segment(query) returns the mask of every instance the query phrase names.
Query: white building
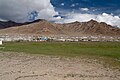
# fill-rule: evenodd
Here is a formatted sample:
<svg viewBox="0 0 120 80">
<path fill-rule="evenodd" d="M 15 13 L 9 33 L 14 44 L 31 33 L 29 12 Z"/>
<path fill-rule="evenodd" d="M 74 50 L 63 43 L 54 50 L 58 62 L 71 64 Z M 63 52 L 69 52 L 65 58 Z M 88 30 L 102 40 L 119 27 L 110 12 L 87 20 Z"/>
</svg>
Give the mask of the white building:
<svg viewBox="0 0 120 80">
<path fill-rule="evenodd" d="M 0 45 L 2 45 L 3 44 L 1 39 L 0 41 Z"/>
</svg>

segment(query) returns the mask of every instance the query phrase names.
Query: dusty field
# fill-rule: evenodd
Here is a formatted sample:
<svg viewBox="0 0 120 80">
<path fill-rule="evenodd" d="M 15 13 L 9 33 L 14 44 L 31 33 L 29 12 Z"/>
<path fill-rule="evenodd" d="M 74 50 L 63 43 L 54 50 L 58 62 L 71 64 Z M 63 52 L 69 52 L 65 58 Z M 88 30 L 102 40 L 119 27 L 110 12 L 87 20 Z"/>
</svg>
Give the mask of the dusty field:
<svg viewBox="0 0 120 80">
<path fill-rule="evenodd" d="M 111 70 L 113 69 L 103 67 L 103 65 L 98 63 L 96 60 L 93 60 L 81 58 L 67 58 L 51 56 L 47 56 L 35 55 L 19 53 L 1 52 L 0 53 L 0 80 L 120 80 L 120 72 L 116 70 Z"/>
</svg>

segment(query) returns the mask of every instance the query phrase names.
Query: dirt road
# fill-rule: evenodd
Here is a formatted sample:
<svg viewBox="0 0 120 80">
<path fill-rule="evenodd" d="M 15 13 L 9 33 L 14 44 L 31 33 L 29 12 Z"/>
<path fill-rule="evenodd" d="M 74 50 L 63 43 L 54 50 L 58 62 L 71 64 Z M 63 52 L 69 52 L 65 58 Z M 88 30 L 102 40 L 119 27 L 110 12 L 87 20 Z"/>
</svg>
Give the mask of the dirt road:
<svg viewBox="0 0 120 80">
<path fill-rule="evenodd" d="M 67 58 L 63 57 L 47 56 L 38 55 L 28 54 L 20 53 L 4 52 L 0 52 L 0 80 L 120 80 L 120 72 L 116 70 L 112 70 L 108 68 L 103 67 L 103 65 L 98 63 L 97 62 L 96 60 L 92 60 L 81 58 Z"/>
</svg>

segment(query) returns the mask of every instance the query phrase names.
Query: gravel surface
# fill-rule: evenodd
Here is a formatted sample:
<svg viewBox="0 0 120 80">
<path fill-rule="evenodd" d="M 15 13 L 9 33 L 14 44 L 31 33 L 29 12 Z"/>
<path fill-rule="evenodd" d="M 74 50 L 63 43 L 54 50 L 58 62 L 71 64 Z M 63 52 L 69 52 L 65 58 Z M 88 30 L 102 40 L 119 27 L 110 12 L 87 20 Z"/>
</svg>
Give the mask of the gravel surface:
<svg viewBox="0 0 120 80">
<path fill-rule="evenodd" d="M 84 58 L 68 58 L 62 57 L 50 56 L 46 56 L 34 54 L 35 55 L 31 54 L 18 53 L 8 52 L 0 52 L 0 80 L 120 80 L 120 72 L 116 70 L 113 70 L 109 68 L 105 68 L 102 64 L 99 63 L 95 60 Z"/>
</svg>

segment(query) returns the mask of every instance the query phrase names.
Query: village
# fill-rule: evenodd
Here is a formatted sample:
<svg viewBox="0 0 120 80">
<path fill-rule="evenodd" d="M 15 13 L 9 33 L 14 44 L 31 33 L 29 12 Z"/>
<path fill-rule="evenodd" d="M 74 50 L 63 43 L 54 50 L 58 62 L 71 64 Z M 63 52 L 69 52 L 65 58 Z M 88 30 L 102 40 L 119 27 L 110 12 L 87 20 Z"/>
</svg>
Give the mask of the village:
<svg viewBox="0 0 120 80">
<path fill-rule="evenodd" d="M 58 36 L 60 37 L 56 36 L 58 37 L 54 36 L 48 36 L 50 37 L 46 36 L 37 36 L 31 35 L 33 36 L 29 35 L 0 35 L 0 41 L 7 42 L 20 42 L 24 41 L 33 42 L 49 42 L 53 41 L 60 42 L 83 42 L 81 41 L 85 42 L 83 41 L 88 42 L 86 41 L 95 42 L 120 42 L 120 37 L 116 37 L 106 36 L 78 36 L 80 37 L 72 36 Z"/>
</svg>

